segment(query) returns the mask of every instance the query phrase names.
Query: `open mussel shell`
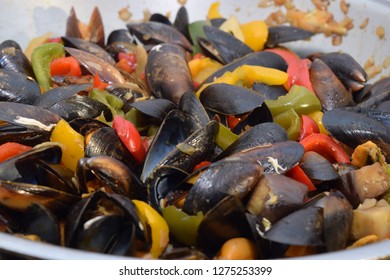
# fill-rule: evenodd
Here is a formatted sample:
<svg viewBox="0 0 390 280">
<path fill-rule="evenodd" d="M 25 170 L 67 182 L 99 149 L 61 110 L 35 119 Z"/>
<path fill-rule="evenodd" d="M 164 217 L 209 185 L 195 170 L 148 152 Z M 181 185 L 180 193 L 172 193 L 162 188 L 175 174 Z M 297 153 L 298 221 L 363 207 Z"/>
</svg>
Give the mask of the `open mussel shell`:
<svg viewBox="0 0 390 280">
<path fill-rule="evenodd" d="M 222 158 L 244 150 L 250 149 L 254 147 L 263 145 L 271 143 L 288 141 L 288 137 L 286 132 L 284 128 L 277 124 L 273 122 L 266 122 L 254 126 L 240 135 L 238 139 L 234 142 L 217 157 Z"/>
<path fill-rule="evenodd" d="M 102 18 L 98 7 L 94 8 L 90 17 L 89 22 L 87 28 L 87 32 L 83 32 L 80 28 L 80 22 L 76 14 L 74 7 L 72 7 L 68 16 L 66 24 L 66 31 L 65 33 L 67 37 L 73 37 L 80 38 L 96 43 L 102 47 L 104 46 L 105 38 L 104 28 Z"/>
<path fill-rule="evenodd" d="M 160 161 L 153 171 L 149 178 L 151 180 L 156 184 L 156 180 L 160 180 L 155 176 L 161 176 L 159 169 L 164 166 L 170 168 L 179 169 L 183 173 L 187 174 L 192 172 L 196 165 L 205 160 L 206 160 L 213 150 L 216 144 L 215 142 L 219 128 L 218 122 L 212 121 L 205 126 L 197 130 L 183 141 L 177 144 L 175 148 Z M 152 185 L 150 186 L 156 187 L 156 185 Z"/>
<path fill-rule="evenodd" d="M 352 224 L 352 207 L 343 195 L 338 191 L 332 190 L 328 193 L 322 193 L 308 200 L 303 207 L 298 210 L 291 213 L 272 225 L 270 229 L 266 231 L 264 235 L 265 239 L 283 244 L 311 246 L 315 247 L 319 250 L 332 251 L 340 250 L 346 247 L 349 236 L 349 231 Z"/>
<path fill-rule="evenodd" d="M 224 159 L 211 164 L 201 173 L 189 192 L 183 206 L 183 211 L 189 214 L 194 215 L 200 211 L 206 213 L 225 197 L 230 196 L 236 196 L 242 200 L 256 185 L 263 173 L 263 168 L 255 161 L 241 159 L 237 157 L 237 158 Z"/>
<path fill-rule="evenodd" d="M 78 181 L 83 192 L 87 193 L 88 189 L 89 183 L 95 179 L 98 179 L 97 188 L 103 187 L 107 186 L 109 192 L 119 193 L 131 199 L 145 199 L 146 190 L 139 181 L 138 177 L 122 162 L 114 158 L 107 156 L 95 156 L 88 158 L 81 158 L 78 162 L 76 172 Z"/>
<path fill-rule="evenodd" d="M 228 32 L 223 31 L 218 28 L 211 26 L 206 25 L 203 27 L 205 35 L 205 38 L 201 37 L 198 38 L 198 42 L 201 48 L 206 55 L 211 57 L 215 59 L 223 64 L 227 64 L 235 60 L 253 52 L 251 48 Z"/>
<path fill-rule="evenodd" d="M 103 253 L 123 255 L 132 255 L 135 250 L 136 238 L 142 242 L 147 241 L 146 230 L 139 219 L 135 205 L 127 197 L 117 194 L 111 194 L 99 191 L 95 191 L 91 196 L 82 200 L 73 207 L 68 215 L 65 227 L 65 245 L 74 248 Z"/>
<path fill-rule="evenodd" d="M 153 173 L 153 175 L 149 181 L 148 184 L 149 199 L 151 204 L 156 209 L 160 211 L 162 207 L 173 204 L 180 198 L 185 195 L 188 191 L 188 189 L 184 188 L 184 184 L 182 183 L 189 175 L 188 173 L 178 168 L 164 165 L 157 168 Z"/>
<path fill-rule="evenodd" d="M 33 104 L 36 99 L 40 97 L 40 89 L 38 83 L 24 74 L 4 69 L 0 69 L 0 101 L 15 102 L 27 104 Z"/>
<path fill-rule="evenodd" d="M 177 45 L 171 44 L 161 44 L 152 48 L 149 53 L 145 70 L 146 79 L 150 89 L 154 96 L 167 99 L 177 104 L 179 104 L 181 96 L 186 92 L 194 92 L 194 87 L 186 59 L 184 50 Z"/>
<path fill-rule="evenodd" d="M 145 182 L 152 173 L 155 168 L 159 165 L 161 165 L 166 156 L 176 149 L 176 145 L 186 140 L 193 132 L 199 128 L 191 117 L 178 110 L 171 110 L 166 116 L 154 138 L 149 148 L 144 164 L 141 176 L 141 181 Z"/>
<path fill-rule="evenodd" d="M 136 36 L 142 43 L 146 44 L 157 45 L 163 43 L 165 43 L 177 45 L 190 52 L 192 51 L 192 45 L 183 34 L 173 27 L 159 22 L 144 22 L 140 23 L 130 23 L 126 25 L 131 34 Z"/>
<path fill-rule="evenodd" d="M 38 168 L 34 168 L 35 164 L 39 165 L 39 161 L 44 161 L 56 164 L 60 162 L 62 154 L 61 147 L 57 144 L 49 142 L 45 144 L 18 155 L 0 163 L 0 180 L 17 181 L 27 183 L 34 183 L 41 178 L 35 173 Z"/>
<path fill-rule="evenodd" d="M 279 45 L 283 43 L 291 42 L 301 40 L 310 39 L 315 33 L 299 28 L 292 26 L 281 25 L 279 26 L 270 26 L 268 29 L 268 36 L 267 40 L 265 44 L 267 48 L 272 48 Z"/>
<path fill-rule="evenodd" d="M 390 128 L 381 122 L 361 113 L 351 111 L 340 108 L 337 108 L 330 111 L 325 112 L 323 119 L 324 126 L 334 138 L 353 148 L 370 140 L 376 144 L 382 151 L 388 160 L 390 157 Z"/>
<path fill-rule="evenodd" d="M 183 141 L 177 144 L 175 149 L 174 149 L 165 157 L 161 163 L 161 165 L 165 165 L 179 168 L 186 172 L 190 172 L 194 169 L 196 165 L 205 160 L 206 160 L 213 150 L 216 144 L 216 139 L 219 129 L 219 124 L 215 121 L 210 121 L 206 126 L 202 127 L 195 131 L 190 135 Z"/>
</svg>

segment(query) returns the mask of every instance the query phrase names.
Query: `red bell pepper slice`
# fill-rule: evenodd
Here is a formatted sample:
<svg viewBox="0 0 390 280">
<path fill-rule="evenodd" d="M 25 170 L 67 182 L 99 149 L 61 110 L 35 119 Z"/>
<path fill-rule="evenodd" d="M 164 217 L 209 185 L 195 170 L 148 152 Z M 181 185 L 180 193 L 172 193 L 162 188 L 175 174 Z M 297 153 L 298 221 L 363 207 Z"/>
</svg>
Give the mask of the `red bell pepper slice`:
<svg viewBox="0 0 390 280">
<path fill-rule="evenodd" d="M 305 138 L 309 135 L 313 133 L 318 133 L 320 132 L 319 128 L 317 124 L 313 119 L 306 115 L 301 115 L 301 125 L 299 134 L 298 139 L 298 141 L 300 141 Z"/>
<path fill-rule="evenodd" d="M 326 135 L 319 133 L 312 133 L 305 138 L 299 142 L 303 146 L 305 151 L 314 151 L 318 153 L 324 157 L 331 162 L 346 163 L 350 163 L 350 158 L 343 148 L 334 140 L 330 137 Z"/>
<path fill-rule="evenodd" d="M 8 142 L 1 145 L 0 146 L 0 162 L 6 161 L 7 160 L 20 154 L 28 151 L 32 149 L 32 147 L 25 145 L 13 142 Z"/>
<path fill-rule="evenodd" d="M 96 73 L 94 77 L 94 81 L 93 88 L 104 90 L 109 84 L 110 83 L 106 83 L 102 81 L 98 73 Z"/>
<path fill-rule="evenodd" d="M 308 187 L 308 191 L 313 191 L 317 189 L 308 176 L 307 176 L 299 165 L 296 165 L 285 173 L 285 175 L 291 178 L 304 184 Z"/>
<path fill-rule="evenodd" d="M 286 62 L 288 66 L 287 71 L 288 76 L 288 80 L 286 86 L 288 91 L 295 84 L 306 87 L 308 89 L 314 94 L 314 90 L 312 84 L 310 80 L 309 70 L 310 60 L 306 58 L 302 59 L 294 53 L 286 49 L 275 48 L 273 49 L 267 49 L 266 51 L 274 52 L 282 57 Z"/>
<path fill-rule="evenodd" d="M 194 171 L 195 171 L 211 164 L 213 162 L 209 161 L 203 161 L 201 162 L 194 167 Z"/>
<path fill-rule="evenodd" d="M 122 52 L 118 53 L 118 59 L 117 66 L 121 69 L 127 72 L 132 73 L 135 71 L 136 67 L 136 55 L 133 53 L 125 53 Z"/>
<path fill-rule="evenodd" d="M 227 122 L 228 126 L 230 129 L 234 129 L 234 128 L 241 120 L 241 119 L 236 117 L 232 115 L 228 115 L 227 118 Z"/>
<path fill-rule="evenodd" d="M 142 163 L 145 160 L 146 152 L 142 139 L 138 131 L 134 125 L 129 121 L 118 115 L 114 117 L 112 125 L 116 133 L 127 148 L 138 163 Z"/>
<path fill-rule="evenodd" d="M 63 57 L 55 59 L 54 58 L 50 64 L 50 72 L 51 76 L 58 76 L 56 75 L 65 76 L 81 76 L 82 74 L 81 68 L 79 63 L 74 57 L 70 56 L 66 57 Z"/>
</svg>

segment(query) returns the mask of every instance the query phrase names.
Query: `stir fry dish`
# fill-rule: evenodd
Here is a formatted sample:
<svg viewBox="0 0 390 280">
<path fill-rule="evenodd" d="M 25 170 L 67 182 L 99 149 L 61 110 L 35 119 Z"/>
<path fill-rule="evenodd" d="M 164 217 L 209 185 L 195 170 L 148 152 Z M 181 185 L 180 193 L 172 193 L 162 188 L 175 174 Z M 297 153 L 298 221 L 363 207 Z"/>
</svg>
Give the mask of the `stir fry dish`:
<svg viewBox="0 0 390 280">
<path fill-rule="evenodd" d="M 106 36 L 99 8 L 94 8 L 88 25 L 76 16 L 77 8 L 71 8 L 64 36 L 35 38 L 24 52 L 13 38 L 0 43 L 0 232 L 40 242 L 92 252 L 139 258 L 182 259 L 274 259 L 304 256 L 351 249 L 387 239 L 390 235 L 390 109 L 389 104 L 390 76 L 372 82 L 363 67 L 347 52 L 316 52 L 302 58 L 283 43 L 309 39 L 318 34 L 302 26 L 270 25 L 261 19 L 247 22 L 220 14 L 218 1 L 209 6 L 204 19 L 190 22 L 188 12 L 183 5 L 171 19 L 160 14 L 152 14 L 149 20 L 128 22 Z"/>
</svg>

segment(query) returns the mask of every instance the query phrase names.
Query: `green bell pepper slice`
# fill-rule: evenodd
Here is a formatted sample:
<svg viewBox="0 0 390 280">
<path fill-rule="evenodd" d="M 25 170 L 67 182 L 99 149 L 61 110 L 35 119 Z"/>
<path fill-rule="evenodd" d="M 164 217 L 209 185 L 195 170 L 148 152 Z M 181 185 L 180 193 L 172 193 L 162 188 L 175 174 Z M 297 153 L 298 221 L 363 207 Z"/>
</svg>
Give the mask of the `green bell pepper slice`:
<svg viewBox="0 0 390 280">
<path fill-rule="evenodd" d="M 320 100 L 311 92 L 305 87 L 297 85 L 293 85 L 289 92 L 286 95 L 282 96 L 275 100 L 265 100 L 266 104 L 270 110 L 273 117 L 274 117 L 292 108 L 293 108 L 298 115 L 306 114 L 305 115 L 312 113 L 312 112 L 321 110 L 322 108 Z"/>
<path fill-rule="evenodd" d="M 290 109 L 274 117 L 274 122 L 282 126 L 287 132 L 287 133 L 289 140 L 296 141 L 298 138 L 300 130 L 301 124 L 300 118 L 293 108 L 290 108 Z"/>
<path fill-rule="evenodd" d="M 197 233 L 199 225 L 203 219 L 203 215 L 200 211 L 197 215 L 189 215 L 174 206 L 169 206 L 162 209 L 162 215 L 166 221 L 169 227 L 170 232 L 176 239 L 184 244 L 191 246 L 196 244 Z"/>
<path fill-rule="evenodd" d="M 38 84 L 42 87 L 43 91 L 46 91 L 50 89 L 51 85 L 50 64 L 53 59 L 59 58 L 65 56 L 65 52 L 63 44 L 59 43 L 46 43 L 34 49 L 31 56 L 31 62 L 33 70 L 37 80 Z"/>
</svg>

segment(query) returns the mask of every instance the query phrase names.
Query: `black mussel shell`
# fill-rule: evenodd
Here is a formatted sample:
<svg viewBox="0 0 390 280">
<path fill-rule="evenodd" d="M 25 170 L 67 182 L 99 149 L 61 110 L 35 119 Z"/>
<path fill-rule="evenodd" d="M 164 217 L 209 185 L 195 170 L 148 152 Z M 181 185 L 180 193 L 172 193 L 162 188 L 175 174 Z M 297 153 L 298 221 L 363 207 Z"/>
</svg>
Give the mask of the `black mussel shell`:
<svg viewBox="0 0 390 280">
<path fill-rule="evenodd" d="M 40 95 L 41 94 L 39 86 L 37 82 L 24 74 L 4 69 L 0 69 L 0 101 L 13 102 L 28 104 L 33 104 Z"/>
<path fill-rule="evenodd" d="M 200 37 L 198 38 L 198 42 L 201 48 L 205 54 L 217 60 L 223 64 L 228 64 L 235 60 L 253 52 L 251 48 L 228 32 L 223 31 L 218 28 L 211 26 L 206 25 L 203 27 L 206 38 Z"/>
<path fill-rule="evenodd" d="M 210 120 L 207 113 L 205 109 L 199 100 L 196 96 L 196 95 L 191 92 L 185 92 L 182 96 L 180 100 L 179 106 L 179 110 L 190 116 L 195 119 L 196 122 L 198 123 L 199 127 L 205 126 Z"/>
<path fill-rule="evenodd" d="M 264 173 L 275 173 L 282 174 L 290 169 L 300 161 L 304 153 L 303 147 L 300 143 L 293 141 L 285 141 L 283 142 L 277 142 L 270 144 L 266 144 L 255 146 L 246 150 L 242 150 L 238 152 L 232 154 L 225 158 L 236 157 L 240 157 L 241 159 L 252 160 L 258 162 L 264 169 Z"/>
<path fill-rule="evenodd" d="M 277 124 L 273 122 L 264 122 L 266 123 L 261 123 L 252 127 L 248 130 L 240 135 L 238 139 L 234 142 L 217 157 L 222 158 L 239 152 L 245 150 L 258 146 L 271 143 L 288 141 L 287 133 L 284 128 Z"/>
<path fill-rule="evenodd" d="M 279 26 L 272 26 L 268 28 L 268 37 L 265 45 L 269 48 L 272 48 L 283 43 L 296 41 L 301 40 L 303 40 L 311 38 L 315 33 L 299 28 L 292 26 L 281 25 Z"/>
<path fill-rule="evenodd" d="M 152 48 L 149 54 L 145 70 L 146 79 L 150 89 L 154 96 L 167 99 L 177 104 L 179 104 L 181 96 L 186 92 L 194 92 L 194 87 L 186 59 L 184 50 L 179 46 L 172 44 L 161 44 Z"/>
<path fill-rule="evenodd" d="M 222 83 L 218 83 L 207 86 L 200 94 L 200 100 L 206 109 L 220 114 L 227 115 L 240 115 L 245 114 L 252 111 L 257 107 L 261 106 L 264 100 L 257 92 L 251 90 L 243 87 Z"/>
<path fill-rule="evenodd" d="M 191 188 L 187 196 L 183 206 L 183 209 L 186 213 L 194 215 L 200 211 L 206 213 L 225 197 L 230 196 L 236 196 L 242 200 L 253 188 L 259 180 L 262 174 L 262 168 L 257 162 L 238 158 L 232 158 L 230 159 L 224 159 L 210 164 L 199 176 L 199 177 Z"/>
<path fill-rule="evenodd" d="M 192 46 L 185 36 L 176 29 L 163 23 L 157 22 L 145 22 L 141 23 L 130 23 L 126 25 L 131 34 L 135 35 L 142 43 L 147 44 L 157 45 L 163 43 L 173 44 L 180 46 L 186 50 L 190 52 L 192 51 Z"/>
<path fill-rule="evenodd" d="M 20 231 L 24 234 L 34 235 L 38 236 L 41 241 L 47 242 L 53 244 L 60 245 L 61 240 L 60 227 L 57 217 L 47 208 L 39 204 L 32 204 L 27 210 L 22 219 Z"/>
</svg>

